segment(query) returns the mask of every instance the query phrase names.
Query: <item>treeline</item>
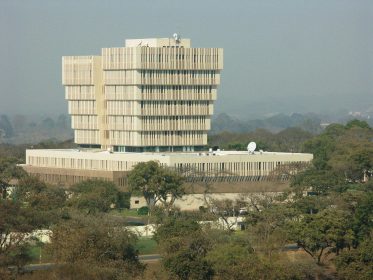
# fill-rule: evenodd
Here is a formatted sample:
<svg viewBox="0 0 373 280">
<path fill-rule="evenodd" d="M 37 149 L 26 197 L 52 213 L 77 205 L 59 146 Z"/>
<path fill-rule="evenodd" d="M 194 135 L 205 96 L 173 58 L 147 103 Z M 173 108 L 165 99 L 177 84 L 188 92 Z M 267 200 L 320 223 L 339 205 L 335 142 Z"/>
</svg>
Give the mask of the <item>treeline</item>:
<svg viewBox="0 0 373 280">
<path fill-rule="evenodd" d="M 24 163 L 25 159 L 25 155 L 26 149 L 63 149 L 76 148 L 77 146 L 72 139 L 64 141 L 50 140 L 43 141 L 36 144 L 21 144 L 17 145 L 2 143 L 4 144 L 0 144 L 0 161 L 2 160 L 7 161 L 8 159 L 12 159 L 17 161 L 17 163 Z"/>
<path fill-rule="evenodd" d="M 302 151 L 313 153 L 315 157 L 312 166 L 292 178 L 291 189 L 286 193 L 276 195 L 266 194 L 243 194 L 242 199 L 235 201 L 210 201 L 207 208 L 193 215 L 176 211 L 173 215 L 166 217 L 162 216 L 155 238 L 159 244 L 163 258 L 161 264 L 164 279 L 347 279 L 372 279 L 373 275 L 373 153 L 373 130 L 364 122 L 355 120 L 343 125 L 331 125 L 322 133 L 303 143 Z M 238 213 L 246 213 L 241 225 L 246 229 L 239 232 L 230 230 L 229 219 L 237 217 Z M 213 220 L 213 216 L 226 225 L 224 231 L 196 221 L 201 220 Z M 294 246 L 300 250 L 289 251 Z"/>
<path fill-rule="evenodd" d="M 273 116 L 267 118 L 250 120 L 244 120 L 235 118 L 225 113 L 221 113 L 215 117 L 212 121 L 212 128 L 211 133 L 214 134 L 220 133 L 224 131 L 236 133 L 244 133 L 253 131 L 260 128 L 267 130 L 271 132 L 276 132 L 292 127 L 297 127 L 311 133 L 318 133 L 322 130 L 320 125 L 321 121 L 321 116 L 312 113 L 304 114 L 294 113 L 290 115 L 281 114 L 277 114 Z"/>
<path fill-rule="evenodd" d="M 113 183 L 101 180 L 85 181 L 72 186 L 68 191 L 62 187 L 49 186 L 33 177 L 29 177 L 20 170 L 18 176 L 20 180 L 16 187 L 8 189 L 8 197 L 0 200 L 0 279 L 132 279 L 142 274 L 144 267 L 139 261 L 135 244 L 137 239 L 136 235 L 127 230 L 125 220 L 108 214 L 113 208 L 129 208 L 129 195 L 119 191 Z M 43 249 L 44 255 L 51 264 L 45 271 L 31 273 L 23 269 L 25 265 L 36 261 L 31 252 L 36 248 Z M 41 241 L 51 238 L 45 247 Z"/>
<path fill-rule="evenodd" d="M 252 141 L 256 142 L 257 146 L 257 150 L 280 152 L 301 152 L 303 148 L 303 144 L 314 137 L 312 133 L 305 131 L 300 128 L 287 128 L 277 133 L 273 133 L 267 130 L 261 129 L 257 129 L 251 132 L 245 133 L 221 132 L 221 133 L 209 136 L 209 146 L 212 147 L 228 150 L 233 150 L 242 151 L 247 150 L 247 145 Z"/>
<path fill-rule="evenodd" d="M 78 183 L 67 192 L 61 188 L 48 186 L 34 178 L 25 176 L 20 169 L 11 164 L 0 166 L 0 178 L 18 177 L 21 181 L 8 198 L 0 200 L 0 255 L 1 279 L 212 279 L 373 279 L 373 131 L 367 123 L 355 120 L 343 125 L 330 125 L 324 132 L 305 141 L 298 150 L 314 154 L 314 160 L 309 168 L 293 176 L 290 191 L 276 195 L 265 193 L 245 194 L 238 200 L 206 200 L 206 206 L 195 212 L 184 212 L 174 207 L 174 198 L 183 198 L 184 192 L 182 187 L 183 177 L 155 162 L 141 163 L 129 174 L 130 192 L 146 197 L 150 212 L 149 221 L 156 225 L 155 240 L 162 258 L 159 262 L 145 265 L 139 261 L 136 245 L 137 237 L 126 228 L 127 219 L 112 215 L 116 209 L 130 207 L 128 194 L 121 193 L 114 184 L 104 181 L 90 181 Z M 38 242 L 29 233 L 38 229 L 51 230 L 51 242 L 45 246 L 49 262 L 54 264 L 49 270 L 24 273 L 21 268 L 30 261 L 30 251 Z M 240 221 L 241 232 L 233 229 L 236 221 Z M 2 180 L 3 187 L 8 181 Z M 210 190 L 206 184 L 206 194 Z"/>
</svg>

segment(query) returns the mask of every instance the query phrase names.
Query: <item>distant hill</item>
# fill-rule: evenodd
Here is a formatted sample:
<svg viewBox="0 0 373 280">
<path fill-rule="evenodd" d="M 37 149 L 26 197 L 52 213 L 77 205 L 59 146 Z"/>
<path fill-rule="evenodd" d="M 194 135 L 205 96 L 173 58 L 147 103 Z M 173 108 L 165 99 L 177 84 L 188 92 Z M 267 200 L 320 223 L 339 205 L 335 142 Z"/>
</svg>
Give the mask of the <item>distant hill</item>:
<svg viewBox="0 0 373 280">
<path fill-rule="evenodd" d="M 55 117 L 49 116 L 35 116 L 17 115 L 11 116 L 2 114 L 4 115 L 0 115 L 0 143 L 19 145 L 20 144 L 33 144 L 52 139 L 58 142 L 67 140 L 73 138 L 73 131 L 70 124 L 71 122 L 70 117 L 66 115 L 60 115 Z"/>
<path fill-rule="evenodd" d="M 224 113 L 223 113 L 216 116 L 212 121 L 212 125 L 211 134 L 215 134 L 223 131 L 240 133 L 244 133 L 248 132 L 253 131 L 259 128 L 268 130 L 275 133 L 290 127 L 297 127 L 309 132 L 314 133 L 319 133 L 321 130 L 321 125 L 320 127 L 321 119 L 315 114 L 304 114 L 295 113 L 291 115 L 279 114 L 269 117 L 265 119 L 245 120 L 238 119 Z"/>
</svg>

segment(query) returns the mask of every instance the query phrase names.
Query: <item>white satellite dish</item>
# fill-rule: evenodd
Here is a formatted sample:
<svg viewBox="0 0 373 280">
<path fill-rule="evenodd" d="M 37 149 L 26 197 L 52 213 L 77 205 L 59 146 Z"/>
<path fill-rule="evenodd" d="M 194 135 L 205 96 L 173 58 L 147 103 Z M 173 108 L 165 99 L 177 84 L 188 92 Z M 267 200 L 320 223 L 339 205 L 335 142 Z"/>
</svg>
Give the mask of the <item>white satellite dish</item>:
<svg viewBox="0 0 373 280">
<path fill-rule="evenodd" d="M 250 142 L 247 147 L 248 152 L 252 154 L 252 152 L 253 154 L 256 148 L 256 143 L 254 142 Z"/>
<path fill-rule="evenodd" d="M 180 35 L 176 33 L 173 34 L 173 37 L 177 43 L 178 42 L 180 41 Z"/>
</svg>

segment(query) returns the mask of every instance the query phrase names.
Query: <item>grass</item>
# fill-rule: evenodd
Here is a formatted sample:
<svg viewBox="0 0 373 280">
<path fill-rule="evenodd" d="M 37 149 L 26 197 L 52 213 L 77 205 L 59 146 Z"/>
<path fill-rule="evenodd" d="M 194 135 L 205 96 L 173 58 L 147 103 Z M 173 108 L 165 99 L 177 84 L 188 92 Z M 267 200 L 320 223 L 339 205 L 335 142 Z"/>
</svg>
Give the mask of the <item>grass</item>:
<svg viewBox="0 0 373 280">
<path fill-rule="evenodd" d="M 35 245 L 31 247 L 30 248 L 28 252 L 28 256 L 32 259 L 32 263 L 33 262 L 39 261 L 40 255 L 40 250 L 42 255 L 43 255 L 43 250 L 42 246 Z"/>
<path fill-rule="evenodd" d="M 141 255 L 152 254 L 156 254 L 160 251 L 158 251 L 158 246 L 156 242 L 156 241 L 151 238 L 145 237 L 140 237 L 137 242 L 135 246 Z M 29 248 L 28 254 L 32 260 L 29 262 L 34 264 L 40 262 L 40 251 L 41 253 L 41 263 L 45 263 L 50 262 L 50 258 L 47 254 L 45 250 L 44 245 L 34 245 Z"/>
<path fill-rule="evenodd" d="M 155 254 L 159 253 L 158 248 L 156 241 L 151 238 L 144 237 L 140 237 L 137 242 L 136 247 L 137 250 L 139 250 L 139 254 L 142 255 L 151 254 Z"/>
<path fill-rule="evenodd" d="M 139 215 L 136 209 L 125 209 L 121 210 L 112 210 L 111 213 L 118 216 L 127 217 L 131 217 L 129 216 L 136 217 L 145 217 L 140 215 Z"/>
<path fill-rule="evenodd" d="M 41 263 L 45 263 L 50 261 L 50 256 L 46 253 L 45 249 L 44 244 L 40 244 L 36 245 L 32 245 L 29 249 L 28 252 L 28 255 L 31 259 L 30 263 L 39 263 L 41 260 Z M 41 258 L 40 260 L 40 256 L 41 254 Z"/>
</svg>

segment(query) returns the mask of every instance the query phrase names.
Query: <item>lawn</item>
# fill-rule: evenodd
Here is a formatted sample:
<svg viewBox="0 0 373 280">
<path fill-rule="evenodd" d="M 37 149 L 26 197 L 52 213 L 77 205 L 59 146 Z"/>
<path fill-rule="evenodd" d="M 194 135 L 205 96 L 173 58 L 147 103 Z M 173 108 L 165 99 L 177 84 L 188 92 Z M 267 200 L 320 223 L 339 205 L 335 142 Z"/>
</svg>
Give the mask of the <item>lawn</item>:
<svg viewBox="0 0 373 280">
<path fill-rule="evenodd" d="M 132 216 L 137 216 L 135 217 L 139 216 L 136 209 L 124 209 L 120 210 L 113 210 L 112 213 L 118 215 L 125 217 Z"/>
<path fill-rule="evenodd" d="M 137 250 L 139 250 L 139 255 L 154 254 L 155 254 L 159 253 L 158 248 L 156 241 L 151 238 L 145 237 L 140 237 L 137 242 L 136 247 Z"/>
<path fill-rule="evenodd" d="M 111 213 L 117 216 L 128 217 L 144 217 L 144 215 L 139 215 L 137 211 L 137 209 L 125 209 L 119 210 L 115 209 L 111 211 Z"/>
<path fill-rule="evenodd" d="M 30 247 L 27 254 L 31 259 L 30 263 L 37 263 L 41 262 L 42 263 L 46 263 L 50 261 L 50 257 L 47 253 L 43 244 L 39 245 L 38 243 L 38 245 L 34 245 Z M 41 255 L 41 260 L 40 258 Z"/>
</svg>

